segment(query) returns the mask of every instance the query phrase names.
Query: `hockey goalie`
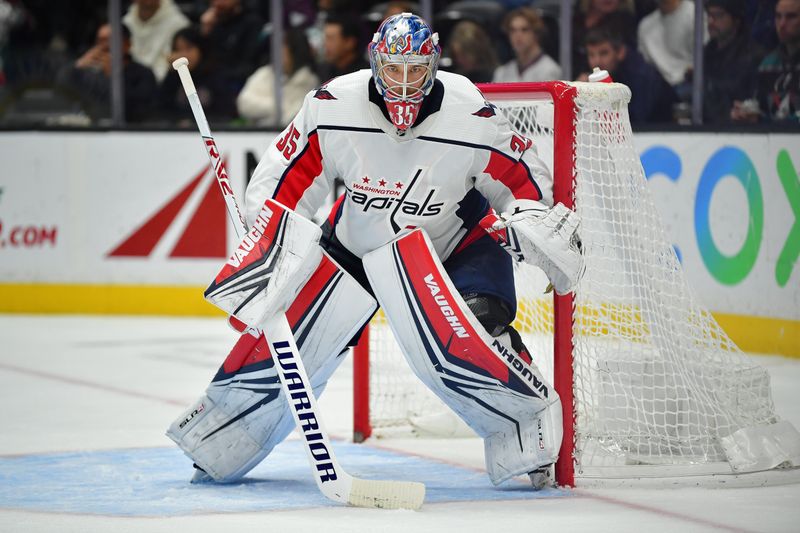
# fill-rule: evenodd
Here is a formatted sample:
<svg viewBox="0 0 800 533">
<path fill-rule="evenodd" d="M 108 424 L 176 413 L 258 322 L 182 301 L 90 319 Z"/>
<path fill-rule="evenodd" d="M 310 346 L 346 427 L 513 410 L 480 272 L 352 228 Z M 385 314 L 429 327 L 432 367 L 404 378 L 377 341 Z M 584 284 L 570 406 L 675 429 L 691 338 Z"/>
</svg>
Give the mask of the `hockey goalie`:
<svg viewBox="0 0 800 533">
<path fill-rule="evenodd" d="M 551 176 L 529 140 L 513 132 L 509 124 L 465 77 L 436 71 L 440 53 L 437 35 L 417 16 L 405 13 L 386 18 L 368 46 L 371 68 L 336 78 L 308 94 L 298 115 L 268 148 L 252 177 L 246 193 L 246 219 L 252 230 L 206 295 L 214 302 L 233 296 L 222 289 L 233 276 L 246 281 L 251 296 L 227 305 L 235 317 L 256 328 L 266 313 L 284 310 L 315 392 L 319 394 L 376 309 L 382 307 L 406 359 L 416 375 L 484 440 L 487 473 L 494 484 L 528 473 L 535 488 L 546 486 L 563 437 L 560 398 L 538 369 L 511 323 L 517 313 L 512 261 L 523 260 L 542 269 L 560 295 L 572 291 L 582 274 L 577 215 L 560 204 L 553 206 Z M 264 337 L 244 333 L 202 397 L 168 429 L 168 434 L 195 463 L 197 480 L 237 481 L 258 463 L 292 430 L 294 423 L 282 394 Z M 307 222 L 329 195 L 335 178 L 343 179 L 347 192 L 336 202 L 321 231 Z M 258 284 L 268 277 L 272 280 L 268 291 Z"/>
</svg>

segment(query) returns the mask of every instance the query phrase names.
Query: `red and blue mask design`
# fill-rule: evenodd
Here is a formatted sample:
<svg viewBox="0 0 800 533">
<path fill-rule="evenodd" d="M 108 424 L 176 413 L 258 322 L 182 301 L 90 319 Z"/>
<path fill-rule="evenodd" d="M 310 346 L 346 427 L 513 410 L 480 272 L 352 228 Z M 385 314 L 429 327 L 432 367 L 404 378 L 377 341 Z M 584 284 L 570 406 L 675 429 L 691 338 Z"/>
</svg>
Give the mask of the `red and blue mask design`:
<svg viewBox="0 0 800 533">
<path fill-rule="evenodd" d="M 384 100 L 393 123 L 398 130 L 407 130 L 415 121 L 424 97 L 430 93 L 434 83 L 441 49 L 438 43 L 438 34 L 432 32 L 429 26 L 420 17 L 407 13 L 402 13 L 388 18 L 382 23 L 368 47 L 370 61 L 375 85 Z"/>
</svg>

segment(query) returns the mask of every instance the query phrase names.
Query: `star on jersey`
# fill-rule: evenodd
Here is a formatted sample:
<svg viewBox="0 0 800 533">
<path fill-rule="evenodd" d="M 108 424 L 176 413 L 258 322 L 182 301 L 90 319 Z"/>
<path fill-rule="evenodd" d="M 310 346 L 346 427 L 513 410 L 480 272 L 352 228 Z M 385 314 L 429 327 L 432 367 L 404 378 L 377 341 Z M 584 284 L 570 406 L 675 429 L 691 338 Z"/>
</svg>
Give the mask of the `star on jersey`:
<svg viewBox="0 0 800 533">
<path fill-rule="evenodd" d="M 362 182 L 365 183 L 370 183 L 370 178 L 366 176 L 362 178 Z"/>
<path fill-rule="evenodd" d="M 382 179 L 378 181 L 379 186 L 384 187 L 386 184 L 386 180 Z"/>
</svg>

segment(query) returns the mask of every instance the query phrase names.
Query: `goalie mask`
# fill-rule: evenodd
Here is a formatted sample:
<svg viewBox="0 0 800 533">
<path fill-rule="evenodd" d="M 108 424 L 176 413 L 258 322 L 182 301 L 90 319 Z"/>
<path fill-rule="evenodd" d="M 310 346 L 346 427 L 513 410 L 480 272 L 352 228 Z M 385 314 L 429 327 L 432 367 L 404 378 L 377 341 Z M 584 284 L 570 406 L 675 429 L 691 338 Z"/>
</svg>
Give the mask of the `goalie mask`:
<svg viewBox="0 0 800 533">
<path fill-rule="evenodd" d="M 402 131 L 406 130 L 415 122 L 423 99 L 432 89 L 435 79 L 441 49 L 438 43 L 438 34 L 432 32 L 423 19 L 410 13 L 402 13 L 388 18 L 382 23 L 368 47 L 369 57 L 376 88 L 384 100 L 390 117 L 395 127 Z"/>
</svg>

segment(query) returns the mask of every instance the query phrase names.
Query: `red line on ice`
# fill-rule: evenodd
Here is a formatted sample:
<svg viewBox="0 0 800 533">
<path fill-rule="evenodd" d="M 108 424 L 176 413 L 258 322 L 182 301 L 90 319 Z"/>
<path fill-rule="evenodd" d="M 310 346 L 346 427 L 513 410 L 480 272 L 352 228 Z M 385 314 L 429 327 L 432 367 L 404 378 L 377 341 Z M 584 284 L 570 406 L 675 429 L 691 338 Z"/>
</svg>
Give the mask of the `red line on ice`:
<svg viewBox="0 0 800 533">
<path fill-rule="evenodd" d="M 0 369 L 2 369 L 60 382 L 102 390 L 121 395 L 165 403 L 182 407 L 186 407 L 188 402 L 168 398 L 164 398 L 135 391 L 127 390 L 103 384 L 49 373 L 31 369 L 0 363 Z"/>
</svg>

